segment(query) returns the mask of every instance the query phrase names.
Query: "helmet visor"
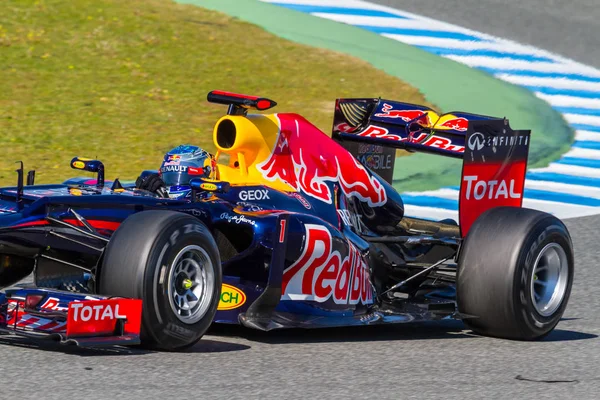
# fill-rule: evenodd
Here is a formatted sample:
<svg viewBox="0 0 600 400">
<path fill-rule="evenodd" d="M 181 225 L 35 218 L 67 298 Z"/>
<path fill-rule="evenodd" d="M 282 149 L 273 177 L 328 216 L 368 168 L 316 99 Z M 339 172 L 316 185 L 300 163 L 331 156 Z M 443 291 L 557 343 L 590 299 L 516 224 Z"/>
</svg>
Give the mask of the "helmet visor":
<svg viewBox="0 0 600 400">
<path fill-rule="evenodd" d="M 162 172 L 161 177 L 167 186 L 176 186 L 187 185 L 189 184 L 190 176 L 185 172 L 176 172 Z"/>
</svg>

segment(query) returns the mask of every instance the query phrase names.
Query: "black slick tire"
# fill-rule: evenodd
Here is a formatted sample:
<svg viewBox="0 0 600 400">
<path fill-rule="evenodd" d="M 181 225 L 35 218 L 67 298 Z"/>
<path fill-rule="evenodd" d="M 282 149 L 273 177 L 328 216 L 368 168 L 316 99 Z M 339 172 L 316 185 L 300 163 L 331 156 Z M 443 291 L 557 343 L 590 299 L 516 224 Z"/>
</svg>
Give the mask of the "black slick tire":
<svg viewBox="0 0 600 400">
<path fill-rule="evenodd" d="M 218 304 L 221 290 L 222 276 L 220 258 L 216 243 L 207 227 L 199 220 L 186 214 L 169 211 L 144 211 L 132 215 L 125 220 L 113 235 L 106 249 L 99 273 L 99 294 L 143 299 L 143 307 L 141 338 L 143 347 L 162 350 L 178 350 L 191 346 L 200 339 L 212 323 Z M 207 309 L 199 320 L 192 323 L 181 322 L 169 300 L 169 277 L 174 267 L 174 261 L 181 251 L 190 246 L 196 246 L 204 251 L 214 270 L 214 274 L 210 287 L 211 298 L 206 300 Z"/>
<path fill-rule="evenodd" d="M 544 337 L 554 329 L 563 314 L 568 301 L 572 286 L 574 269 L 574 259 L 571 239 L 567 229 L 561 221 L 552 215 L 537 210 L 509 207 L 498 207 L 485 212 L 474 223 L 461 247 L 458 263 L 457 288 L 457 303 L 459 312 L 467 315 L 463 322 L 475 332 L 484 335 L 517 340 L 532 340 Z M 538 279 L 534 271 L 536 260 L 549 245 L 562 249 L 565 262 L 563 280 L 564 295 L 550 315 L 544 315 L 535 307 L 532 280 Z"/>
</svg>

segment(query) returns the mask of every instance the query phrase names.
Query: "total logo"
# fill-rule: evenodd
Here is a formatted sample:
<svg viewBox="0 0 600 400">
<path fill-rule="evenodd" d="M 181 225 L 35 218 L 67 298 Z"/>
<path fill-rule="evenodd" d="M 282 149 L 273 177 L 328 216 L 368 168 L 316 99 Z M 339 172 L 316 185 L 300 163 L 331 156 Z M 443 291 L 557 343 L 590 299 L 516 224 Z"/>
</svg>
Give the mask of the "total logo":
<svg viewBox="0 0 600 400">
<path fill-rule="evenodd" d="M 240 191 L 239 196 L 240 200 L 246 201 L 248 200 L 252 201 L 253 200 L 265 200 L 270 199 L 269 195 L 269 191 L 266 189 L 258 189 L 254 190 L 244 190 Z"/>
<path fill-rule="evenodd" d="M 126 319 L 126 315 L 119 314 L 119 304 L 115 304 L 112 306 L 108 304 L 87 305 L 82 302 L 71 302 L 69 311 L 73 312 L 72 317 L 74 322 L 81 321 L 86 322 L 92 320 L 97 321 L 119 319 Z"/>
<path fill-rule="evenodd" d="M 227 284 L 222 284 L 222 288 L 218 306 L 217 310 L 229 310 L 237 308 L 243 305 L 246 301 L 246 296 L 244 292 L 234 286 Z"/>
<path fill-rule="evenodd" d="M 522 145 L 527 146 L 529 137 L 528 135 L 509 136 L 504 135 L 500 136 L 484 136 L 484 134 L 480 132 L 475 132 L 468 138 L 468 145 L 469 149 L 473 151 L 477 151 L 481 150 L 484 146 L 488 147 L 493 146 L 520 146 Z"/>
<path fill-rule="evenodd" d="M 488 181 L 482 180 L 478 181 L 478 176 L 476 175 L 463 176 L 463 181 L 467 183 L 467 187 L 465 196 L 468 201 L 472 196 L 475 200 L 490 199 L 498 199 L 502 198 L 507 199 L 511 198 L 514 199 L 520 199 L 523 194 L 515 192 L 514 188 L 515 184 L 514 178 L 507 182 L 507 180 L 492 180 Z"/>
<path fill-rule="evenodd" d="M 360 251 L 350 242 L 346 241 L 348 252 L 344 257 L 339 251 L 333 249 L 332 235 L 328 229 L 320 225 L 306 224 L 306 243 L 302 253 L 297 261 L 284 271 L 282 283 L 282 300 L 304 301 L 309 300 L 321 303 L 331 299 L 337 304 L 373 304 L 373 293 L 368 266 Z"/>
</svg>

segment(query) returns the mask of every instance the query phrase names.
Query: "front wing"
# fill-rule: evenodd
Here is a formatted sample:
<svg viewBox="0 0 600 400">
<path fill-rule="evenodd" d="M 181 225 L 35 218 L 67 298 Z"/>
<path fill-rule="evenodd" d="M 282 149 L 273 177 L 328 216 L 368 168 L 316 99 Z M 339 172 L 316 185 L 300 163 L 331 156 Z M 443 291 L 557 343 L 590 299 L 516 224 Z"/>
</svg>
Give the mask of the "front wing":
<svg viewBox="0 0 600 400">
<path fill-rule="evenodd" d="M 96 295 L 92 296 L 76 293 L 35 288 L 16 288 L 0 293 L 0 331 L 25 337 L 40 339 L 51 339 L 61 343 L 89 347 L 97 347 L 117 345 L 136 345 L 140 343 L 142 301 L 136 299 L 112 298 Z"/>
</svg>

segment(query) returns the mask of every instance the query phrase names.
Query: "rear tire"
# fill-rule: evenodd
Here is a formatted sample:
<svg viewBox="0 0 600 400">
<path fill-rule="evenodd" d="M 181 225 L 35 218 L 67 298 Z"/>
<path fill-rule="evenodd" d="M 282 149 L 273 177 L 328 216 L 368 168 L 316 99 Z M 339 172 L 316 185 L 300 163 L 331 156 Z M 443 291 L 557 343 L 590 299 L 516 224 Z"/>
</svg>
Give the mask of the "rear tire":
<svg viewBox="0 0 600 400">
<path fill-rule="evenodd" d="M 461 248 L 458 262 L 457 293 L 458 312 L 477 317 L 465 318 L 464 323 L 475 332 L 483 335 L 520 340 L 532 340 L 542 338 L 554 329 L 564 312 L 571 290 L 574 271 L 574 259 L 571 239 L 567 229 L 561 221 L 552 215 L 535 210 L 509 207 L 499 207 L 490 210 L 481 215 L 472 226 Z"/>
<path fill-rule="evenodd" d="M 145 211 L 134 214 L 125 220 L 113 235 L 106 249 L 100 272 L 99 283 L 99 293 L 109 295 L 143 299 L 143 307 L 141 338 L 143 347 L 165 350 L 178 350 L 195 344 L 203 335 L 212 323 L 219 301 L 222 279 L 220 258 L 216 243 L 207 227 L 197 219 L 186 214 L 169 211 Z"/>
</svg>

